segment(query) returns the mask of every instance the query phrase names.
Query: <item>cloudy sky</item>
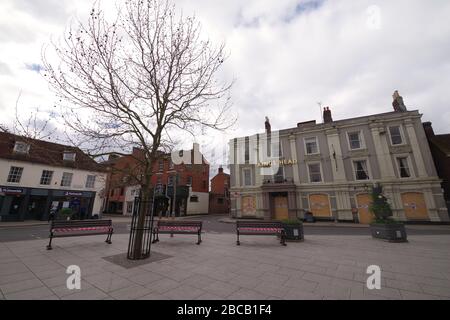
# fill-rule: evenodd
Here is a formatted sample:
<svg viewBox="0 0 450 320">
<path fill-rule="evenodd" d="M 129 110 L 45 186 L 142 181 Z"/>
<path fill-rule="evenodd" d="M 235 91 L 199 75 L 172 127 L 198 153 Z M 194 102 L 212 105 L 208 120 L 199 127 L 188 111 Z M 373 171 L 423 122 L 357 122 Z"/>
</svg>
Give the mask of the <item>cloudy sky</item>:
<svg viewBox="0 0 450 320">
<path fill-rule="evenodd" d="M 252 134 L 263 129 L 265 115 L 270 118 L 273 130 L 296 126 L 297 122 L 321 118 L 318 102 L 331 107 L 334 119 L 338 119 L 392 111 L 392 92 L 398 89 L 408 108 L 421 110 L 424 121 L 432 121 L 436 132 L 450 132 L 450 15 L 450 0 L 371 0 L 176 0 L 177 7 L 182 8 L 185 14 L 195 14 L 202 21 L 204 30 L 214 41 L 225 41 L 230 56 L 224 67 L 223 75 L 237 79 L 231 94 L 235 110 L 239 117 L 237 125 L 222 138 L 224 142 L 230 137 Z M 10 122 L 19 93 L 19 110 L 24 113 L 34 108 L 48 109 L 53 105 L 53 98 L 41 73 L 41 48 L 53 38 L 60 37 L 72 17 L 86 18 L 93 2 L 89 0 L 1 0 L 0 5 L 0 122 Z M 103 4 L 111 5 L 112 1 L 103 0 Z"/>
</svg>

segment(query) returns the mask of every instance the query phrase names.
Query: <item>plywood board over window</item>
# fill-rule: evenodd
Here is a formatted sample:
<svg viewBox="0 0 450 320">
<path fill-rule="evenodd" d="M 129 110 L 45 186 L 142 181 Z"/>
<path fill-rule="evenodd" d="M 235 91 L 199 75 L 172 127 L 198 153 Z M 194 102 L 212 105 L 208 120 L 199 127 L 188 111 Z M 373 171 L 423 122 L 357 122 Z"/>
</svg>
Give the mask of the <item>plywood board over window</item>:
<svg viewBox="0 0 450 320">
<path fill-rule="evenodd" d="M 329 196 L 326 194 L 310 194 L 309 196 L 310 210 L 312 212 L 313 216 L 320 217 L 327 217 L 327 218 L 331 217 L 331 210 Z"/>
<path fill-rule="evenodd" d="M 242 197 L 242 215 L 243 215 L 247 216 L 256 215 L 256 198 L 253 196 L 246 196 Z"/>
<path fill-rule="evenodd" d="M 415 192 L 411 192 L 407 193 L 403 193 L 401 196 L 403 206 L 406 218 L 409 220 L 429 220 L 428 212 L 425 200 L 423 193 Z"/>
</svg>

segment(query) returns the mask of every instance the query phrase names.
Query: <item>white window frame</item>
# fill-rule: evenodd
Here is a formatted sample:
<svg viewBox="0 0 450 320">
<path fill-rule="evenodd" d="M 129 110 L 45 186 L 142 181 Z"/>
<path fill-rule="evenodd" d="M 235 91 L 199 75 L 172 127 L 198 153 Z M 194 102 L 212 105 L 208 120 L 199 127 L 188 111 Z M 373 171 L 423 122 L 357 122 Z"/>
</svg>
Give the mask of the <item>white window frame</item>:
<svg viewBox="0 0 450 320">
<path fill-rule="evenodd" d="M 395 157 L 396 166 L 398 171 L 398 178 L 404 180 L 411 179 L 415 177 L 411 159 L 409 155 L 407 154 L 396 154 Z M 401 173 L 400 166 L 398 159 L 401 158 L 406 158 L 407 164 L 408 164 L 408 168 L 410 173 L 410 177 L 401 177 Z"/>
<path fill-rule="evenodd" d="M 363 130 L 352 130 L 346 132 L 347 138 L 348 147 L 350 151 L 361 150 L 367 149 L 366 148 L 366 146 L 364 137 Z M 357 133 L 359 134 L 360 144 L 360 148 L 354 148 L 354 150 L 351 146 L 350 138 L 350 134 L 354 134 L 352 133 Z"/>
<path fill-rule="evenodd" d="M 310 162 L 306 163 L 308 174 L 308 179 L 309 183 L 318 184 L 322 183 L 324 182 L 324 178 L 323 173 L 322 166 L 321 162 Z M 319 182 L 315 182 L 311 181 L 311 176 L 310 165 L 319 165 L 319 168 L 321 177 L 321 181 Z"/>
<path fill-rule="evenodd" d="M 243 186 L 253 186 L 252 171 L 250 168 L 244 168 L 242 171 L 242 179 L 243 177 L 242 182 Z M 245 177 L 245 172 L 248 171 L 249 173 L 250 180 L 250 184 L 246 184 Z"/>
<path fill-rule="evenodd" d="M 388 132 L 389 138 L 389 142 L 391 146 L 401 146 L 406 144 L 405 136 L 403 130 L 402 126 L 400 124 L 398 125 L 392 125 L 388 126 L 387 130 Z M 398 127 L 399 129 L 400 134 L 402 141 L 402 143 L 400 144 L 393 144 L 390 128 L 394 128 L 392 127 Z"/>
<path fill-rule="evenodd" d="M 42 185 L 51 185 L 53 179 L 54 171 L 48 170 L 42 170 L 42 172 L 39 184 Z M 42 184 L 44 176 L 44 172 L 48 172 L 52 173 L 50 174 L 50 178 L 49 180 L 47 175 L 46 177 L 48 181 L 48 183 L 44 184 L 43 182 Z"/>
<path fill-rule="evenodd" d="M 74 162 L 76 158 L 76 153 L 74 152 L 65 151 L 63 154 L 63 160 L 66 161 L 70 161 Z"/>
<path fill-rule="evenodd" d="M 60 186 L 65 187 L 70 187 L 72 185 L 73 177 L 73 173 L 67 172 L 63 172 L 61 179 L 61 181 Z M 70 175 L 70 180 L 68 185 L 62 183 L 66 180 L 64 180 L 65 174 L 68 175 Z"/>
<path fill-rule="evenodd" d="M 7 183 L 19 184 L 23 175 L 24 169 L 24 167 L 11 166 L 7 177 Z M 9 181 L 12 176 L 12 174 L 13 168 L 18 169 L 20 170 L 15 170 L 14 177 L 18 177 L 18 181 Z M 17 173 L 20 172 L 20 175 Z"/>
<path fill-rule="evenodd" d="M 368 158 L 353 158 L 351 160 L 353 172 L 353 176 L 356 182 L 357 181 L 369 181 L 373 180 L 373 178 L 370 163 Z M 365 161 L 367 166 L 368 176 L 369 174 L 369 179 L 365 179 L 363 180 L 357 179 L 355 163 L 358 161 Z"/>
<path fill-rule="evenodd" d="M 91 189 L 95 188 L 96 176 L 94 175 L 87 175 L 85 186 L 85 188 L 87 188 Z M 88 186 L 89 178 L 93 176 L 92 187 L 90 183 Z"/>
<path fill-rule="evenodd" d="M 24 142 L 20 141 L 16 141 L 13 149 L 14 153 L 23 154 L 28 154 L 30 149 L 30 145 Z"/>
<path fill-rule="evenodd" d="M 312 136 L 314 137 L 306 137 L 303 139 L 304 143 L 304 147 L 305 155 L 315 155 L 320 154 L 320 151 L 319 140 L 317 136 Z M 310 139 L 315 139 L 317 151 L 316 153 L 308 153 L 307 146 L 307 140 Z"/>
</svg>

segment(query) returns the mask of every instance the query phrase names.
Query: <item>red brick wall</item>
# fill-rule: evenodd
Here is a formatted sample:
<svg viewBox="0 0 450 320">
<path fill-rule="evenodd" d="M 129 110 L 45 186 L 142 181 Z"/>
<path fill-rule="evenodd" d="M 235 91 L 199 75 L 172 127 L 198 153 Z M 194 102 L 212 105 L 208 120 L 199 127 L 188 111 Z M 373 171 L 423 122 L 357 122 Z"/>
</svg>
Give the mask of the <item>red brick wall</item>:
<svg viewBox="0 0 450 320">
<path fill-rule="evenodd" d="M 211 192 L 209 199 L 209 214 L 225 214 L 230 212 L 230 199 L 225 197 L 223 196 L 225 195 L 217 194 L 212 194 Z M 219 199 L 222 199 L 222 202 L 220 204 Z"/>
<path fill-rule="evenodd" d="M 211 193 L 216 194 L 225 194 L 225 191 L 229 191 L 230 183 L 230 177 L 229 175 L 222 172 L 219 172 L 218 174 L 211 179 Z"/>
</svg>

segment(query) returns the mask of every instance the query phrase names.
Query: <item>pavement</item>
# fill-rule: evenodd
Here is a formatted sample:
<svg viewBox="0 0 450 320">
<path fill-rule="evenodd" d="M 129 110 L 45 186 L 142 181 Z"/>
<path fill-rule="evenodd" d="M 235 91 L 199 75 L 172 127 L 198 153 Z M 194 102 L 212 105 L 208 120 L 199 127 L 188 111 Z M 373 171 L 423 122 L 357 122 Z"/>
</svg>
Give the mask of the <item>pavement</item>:
<svg viewBox="0 0 450 320">
<path fill-rule="evenodd" d="M 450 235 L 410 235 L 407 243 L 389 243 L 374 239 L 367 235 L 308 235 L 304 242 L 289 242 L 286 247 L 281 246 L 274 236 L 242 236 L 240 246 L 235 245 L 235 235 L 227 233 L 220 234 L 205 232 L 202 245 L 195 245 L 196 237 L 189 235 L 161 235 L 159 243 L 152 245 L 152 252 L 170 256 L 165 259 L 138 265 L 132 268 L 125 268 L 103 258 L 126 253 L 128 242 L 128 234 L 114 234 L 111 246 L 104 242 L 106 236 L 56 238 L 50 251 L 46 250 L 47 239 L 5 242 L 0 243 L 0 299 L 88 300 L 109 299 L 187 300 L 206 299 L 245 300 L 254 299 L 263 300 L 284 299 L 288 300 L 327 299 L 359 300 L 364 299 L 429 299 L 433 300 L 450 299 Z M 369 290 L 366 286 L 368 265 L 378 265 L 381 269 L 381 290 Z M 81 271 L 81 289 L 68 290 L 66 283 L 69 276 L 66 272 L 69 265 L 78 265 Z"/>
</svg>

